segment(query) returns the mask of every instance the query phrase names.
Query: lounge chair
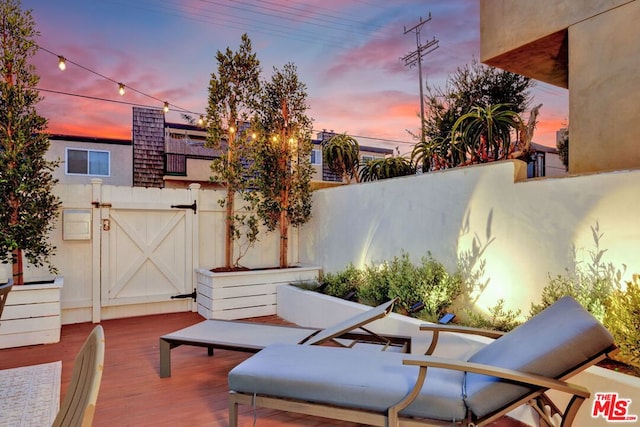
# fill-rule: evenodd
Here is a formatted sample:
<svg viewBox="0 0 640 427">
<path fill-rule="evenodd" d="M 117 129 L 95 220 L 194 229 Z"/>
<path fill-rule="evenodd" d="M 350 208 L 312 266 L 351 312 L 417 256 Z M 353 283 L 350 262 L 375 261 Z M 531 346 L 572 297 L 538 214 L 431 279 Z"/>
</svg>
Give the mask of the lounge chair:
<svg viewBox="0 0 640 427">
<path fill-rule="evenodd" d="M 6 302 L 8 295 L 12 288 L 13 284 L 13 279 L 9 279 L 7 283 L 1 284 L 0 285 L 0 318 L 1 318 Z"/>
<path fill-rule="evenodd" d="M 565 382 L 572 376 L 603 359 L 617 350 L 610 333 L 572 298 L 565 297 L 514 330 L 491 342 L 464 361 L 429 356 L 379 352 L 345 351 L 341 348 L 298 346 L 280 344 L 269 346 L 232 369 L 229 374 L 229 426 L 237 426 L 239 404 L 270 408 L 379 426 L 430 425 L 455 425 L 484 426 L 526 403 L 531 404 L 547 424 L 552 425 L 552 418 L 562 418 L 562 426 L 570 426 L 580 406 L 591 394 L 586 388 Z M 557 390 L 571 396 L 563 412 L 545 394 L 549 390 Z"/>
<path fill-rule="evenodd" d="M 206 347 L 210 356 L 215 348 L 256 353 L 271 344 L 279 343 L 317 345 L 330 342 L 337 346 L 356 347 L 367 344 L 374 344 L 383 349 L 389 349 L 402 352 L 410 352 L 411 337 L 388 335 L 381 336 L 364 327 L 370 323 L 385 316 L 390 313 L 396 300 L 394 299 L 345 320 L 331 327 L 323 329 L 261 323 L 245 321 L 208 320 L 160 337 L 160 378 L 171 377 L 171 350 L 181 345 Z"/>
<path fill-rule="evenodd" d="M 89 335 L 75 359 L 71 380 L 58 413 L 53 423 L 53 427 L 88 427 L 92 425 L 103 372 L 105 345 L 103 326 L 97 325 Z"/>
</svg>

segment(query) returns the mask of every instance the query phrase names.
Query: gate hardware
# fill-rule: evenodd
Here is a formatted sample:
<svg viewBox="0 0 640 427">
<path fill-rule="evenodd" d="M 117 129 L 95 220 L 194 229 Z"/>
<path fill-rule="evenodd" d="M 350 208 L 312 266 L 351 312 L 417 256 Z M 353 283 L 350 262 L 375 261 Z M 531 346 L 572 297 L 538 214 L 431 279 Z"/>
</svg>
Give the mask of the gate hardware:
<svg viewBox="0 0 640 427">
<path fill-rule="evenodd" d="M 197 294 L 195 288 L 194 291 L 192 293 L 188 294 L 180 294 L 172 296 L 171 295 L 171 299 L 180 299 L 193 298 L 195 302 Z"/>
<path fill-rule="evenodd" d="M 192 209 L 194 212 L 194 214 L 197 213 L 197 204 L 195 200 L 191 205 L 182 204 L 172 205 L 171 204 L 171 208 L 182 209 Z"/>
<path fill-rule="evenodd" d="M 100 208 L 102 207 L 107 208 L 111 208 L 113 204 L 109 203 L 102 203 L 98 201 L 94 201 L 90 203 L 96 208 Z"/>
</svg>

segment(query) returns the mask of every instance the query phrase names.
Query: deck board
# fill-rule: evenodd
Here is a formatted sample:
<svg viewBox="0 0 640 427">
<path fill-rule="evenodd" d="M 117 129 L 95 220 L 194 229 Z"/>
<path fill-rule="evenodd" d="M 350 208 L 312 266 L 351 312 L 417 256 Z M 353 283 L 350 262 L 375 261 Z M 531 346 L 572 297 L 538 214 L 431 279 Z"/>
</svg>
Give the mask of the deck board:
<svg viewBox="0 0 640 427">
<path fill-rule="evenodd" d="M 214 357 L 208 357 L 206 348 L 187 346 L 181 346 L 172 350 L 172 376 L 164 379 L 159 378 L 159 337 L 201 321 L 201 317 L 196 313 L 187 312 L 102 321 L 105 332 L 106 348 L 104 372 L 94 422 L 94 427 L 109 426 L 168 426 L 183 427 L 198 426 L 227 427 L 227 375 L 228 371 L 251 355 L 247 353 L 216 349 Z M 94 325 L 89 323 L 62 326 L 60 343 L 0 350 L 0 369 L 12 368 L 34 364 L 62 361 L 61 396 L 62 400 L 70 380 L 74 358 Z M 350 427 L 356 424 L 269 410 L 261 409 L 256 412 L 257 420 L 256 425 L 261 427 L 330 426 Z M 253 413 L 251 408 L 240 406 L 240 426 L 253 426 Z M 502 418 L 491 427 L 518 427 L 523 425 L 508 418 Z M 274 315 L 250 320 L 271 323 L 284 323 Z"/>
</svg>

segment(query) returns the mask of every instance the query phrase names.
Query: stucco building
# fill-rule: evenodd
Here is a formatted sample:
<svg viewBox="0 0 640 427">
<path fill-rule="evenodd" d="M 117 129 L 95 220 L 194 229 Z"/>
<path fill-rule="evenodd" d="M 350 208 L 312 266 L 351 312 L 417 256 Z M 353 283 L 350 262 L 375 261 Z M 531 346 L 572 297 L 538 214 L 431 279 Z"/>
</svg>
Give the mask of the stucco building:
<svg viewBox="0 0 640 427">
<path fill-rule="evenodd" d="M 637 111 L 640 104 L 640 68 L 637 63 L 640 56 L 640 3 L 634 0 L 482 0 L 481 4 L 481 59 L 484 63 L 561 87 L 569 89 L 569 172 L 574 174 L 640 168 L 640 153 L 637 140 L 640 130 L 640 122 L 637 118 Z"/>
</svg>

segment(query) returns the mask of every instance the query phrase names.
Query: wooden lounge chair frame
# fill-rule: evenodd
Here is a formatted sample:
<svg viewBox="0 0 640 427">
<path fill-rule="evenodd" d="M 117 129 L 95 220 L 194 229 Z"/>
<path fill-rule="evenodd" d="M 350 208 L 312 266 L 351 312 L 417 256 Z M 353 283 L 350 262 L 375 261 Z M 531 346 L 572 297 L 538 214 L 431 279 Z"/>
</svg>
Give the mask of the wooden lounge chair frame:
<svg viewBox="0 0 640 427">
<path fill-rule="evenodd" d="M 571 426 L 583 402 L 590 397 L 590 391 L 584 387 L 566 381 L 573 376 L 619 351 L 614 343 L 554 378 L 483 364 L 425 355 L 408 355 L 402 360 L 402 364 L 419 367 L 414 385 L 406 396 L 385 411 L 379 412 L 365 409 L 314 402 L 308 400 L 229 390 L 229 427 L 238 426 L 238 404 L 250 405 L 254 408 L 267 408 L 335 419 L 369 425 L 386 427 L 391 426 L 451 426 L 453 421 L 446 421 L 402 416 L 401 411 L 406 408 L 418 397 L 428 376 L 429 368 L 437 368 L 491 376 L 513 384 L 521 384 L 531 389 L 527 393 L 481 417 L 476 417 L 468 409 L 466 419 L 453 425 L 473 427 L 486 426 L 524 404 L 529 405 L 539 414 L 541 425 L 556 427 L 560 418 L 560 426 L 565 427 Z M 434 325 L 430 324 L 421 326 L 420 330 L 433 332 L 433 340 L 426 353 L 431 354 L 437 346 L 438 338 L 441 333 L 455 333 L 472 334 L 499 339 L 504 333 L 474 328 L 461 327 L 454 325 Z M 567 394 L 571 397 L 562 411 L 545 393 L 550 390 L 554 390 Z"/>
<path fill-rule="evenodd" d="M 333 345 L 350 347 L 363 343 L 378 344 L 383 351 L 390 347 L 408 354 L 411 350 L 411 337 L 399 335 L 380 335 L 364 327 L 375 320 L 385 317 L 392 311 L 397 298 L 370 309 L 325 329 L 283 325 L 278 325 L 246 321 L 214 320 L 206 320 L 197 324 L 160 337 L 159 343 L 160 361 L 160 378 L 171 377 L 171 350 L 182 345 L 206 347 L 209 356 L 213 356 L 214 348 L 255 353 L 274 342 L 284 342 L 294 344 L 316 345 L 329 343 Z M 224 333 L 216 334 L 217 330 Z"/>
<path fill-rule="evenodd" d="M 59 411 L 53 423 L 53 427 L 65 427 L 69 426 L 88 427 L 92 426 L 103 371 L 105 347 L 104 329 L 98 324 L 89 335 L 75 359 L 71 381 L 67 389 L 66 394 Z"/>
<path fill-rule="evenodd" d="M 3 284 L 0 285 L 0 320 L 2 315 L 8 296 L 8 295 L 12 288 L 13 284 L 13 279 L 9 279 L 7 283 Z"/>
</svg>

